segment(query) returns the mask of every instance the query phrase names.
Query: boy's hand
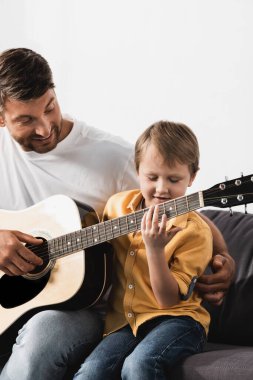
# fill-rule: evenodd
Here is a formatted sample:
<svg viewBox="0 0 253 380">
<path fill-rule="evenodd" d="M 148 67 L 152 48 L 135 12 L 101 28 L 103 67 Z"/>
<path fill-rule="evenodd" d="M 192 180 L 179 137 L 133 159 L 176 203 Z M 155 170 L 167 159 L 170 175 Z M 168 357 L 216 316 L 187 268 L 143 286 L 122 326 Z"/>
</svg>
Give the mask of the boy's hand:
<svg viewBox="0 0 253 380">
<path fill-rule="evenodd" d="M 167 216 L 163 213 L 161 221 L 159 224 L 159 206 L 157 205 L 151 207 L 144 215 L 142 219 L 141 225 L 141 229 L 142 235 L 146 248 L 155 252 L 156 251 L 162 250 L 181 228 L 173 228 L 169 231 L 166 231 Z"/>
<path fill-rule="evenodd" d="M 209 275 L 202 275 L 198 280 L 196 284 L 195 289 L 200 293 L 202 298 L 216 306 L 221 304 L 226 293 L 234 278 L 235 272 L 235 263 L 233 259 L 230 255 L 226 255 L 216 254 L 212 259 L 210 264 L 212 269 L 214 273 Z"/>
</svg>

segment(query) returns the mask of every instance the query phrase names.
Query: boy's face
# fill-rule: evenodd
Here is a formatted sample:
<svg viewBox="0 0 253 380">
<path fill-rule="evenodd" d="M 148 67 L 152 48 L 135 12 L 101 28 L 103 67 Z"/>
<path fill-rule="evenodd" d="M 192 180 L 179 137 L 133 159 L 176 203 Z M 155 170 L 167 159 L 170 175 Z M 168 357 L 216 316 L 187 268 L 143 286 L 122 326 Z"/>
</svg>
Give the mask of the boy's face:
<svg viewBox="0 0 253 380">
<path fill-rule="evenodd" d="M 6 126 L 8 129 L 13 139 L 19 143 L 24 151 L 34 151 L 38 153 L 45 153 L 52 150 L 60 140 L 60 136 L 62 128 L 62 117 L 55 93 L 53 89 L 49 89 L 46 93 L 39 98 L 30 100 L 25 102 L 12 99 L 7 99 L 5 103 L 3 114 L 0 114 L 0 126 Z"/>
<path fill-rule="evenodd" d="M 147 207 L 168 201 L 177 197 L 184 196 L 188 186 L 191 186 L 195 176 L 190 173 L 189 168 L 187 164 L 181 164 L 177 162 L 172 166 L 168 165 L 152 143 L 151 143 L 143 154 L 140 162 L 138 176 L 139 174 L 140 188 L 145 200 L 145 207 Z"/>
</svg>

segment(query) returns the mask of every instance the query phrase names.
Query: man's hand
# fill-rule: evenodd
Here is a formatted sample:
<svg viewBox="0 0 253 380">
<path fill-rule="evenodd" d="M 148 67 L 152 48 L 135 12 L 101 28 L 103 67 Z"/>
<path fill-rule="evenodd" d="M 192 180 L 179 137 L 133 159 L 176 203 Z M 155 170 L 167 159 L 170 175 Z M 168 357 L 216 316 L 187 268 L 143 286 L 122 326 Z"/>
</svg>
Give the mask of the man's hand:
<svg viewBox="0 0 253 380">
<path fill-rule="evenodd" d="M 23 243 L 28 243 L 34 245 L 38 245 L 42 243 L 42 239 L 37 239 L 30 235 L 23 233 L 19 231 L 1 230 L 0 233 L 0 270 L 7 274 L 11 276 L 16 275 L 22 275 L 32 271 L 38 265 L 42 265 L 43 261 L 42 259 L 35 255 L 32 251 L 25 247 Z"/>
<path fill-rule="evenodd" d="M 211 303 L 216 306 L 221 304 L 226 293 L 229 287 L 234 280 L 235 270 L 235 263 L 233 258 L 229 254 L 227 246 L 225 241 L 220 231 L 210 219 L 202 213 L 198 213 L 206 222 L 209 226 L 211 230 L 213 237 L 213 256 L 210 264 L 213 274 L 207 275 L 202 275 L 198 280 L 196 284 L 195 288 L 200 294 L 203 299 Z"/>
<path fill-rule="evenodd" d="M 213 274 L 207 275 L 203 275 L 199 278 L 195 288 L 201 295 L 203 299 L 217 306 L 221 304 L 226 293 L 234 278 L 235 272 L 235 263 L 232 257 L 226 253 L 225 255 L 219 254 L 214 255 L 210 264 Z"/>
</svg>

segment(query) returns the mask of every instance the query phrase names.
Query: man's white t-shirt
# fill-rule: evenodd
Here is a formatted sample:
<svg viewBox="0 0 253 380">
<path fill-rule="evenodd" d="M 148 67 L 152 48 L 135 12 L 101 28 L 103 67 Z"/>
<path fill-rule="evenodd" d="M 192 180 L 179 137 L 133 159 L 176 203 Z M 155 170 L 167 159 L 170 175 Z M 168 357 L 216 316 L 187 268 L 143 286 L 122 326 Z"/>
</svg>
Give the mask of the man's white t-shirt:
<svg viewBox="0 0 253 380">
<path fill-rule="evenodd" d="M 0 128 L 0 175 L 1 179 L 0 190 L 0 209 L 17 210 L 24 209 L 54 194 L 64 194 L 79 202 L 87 204 L 93 208 L 101 218 L 105 204 L 110 196 L 117 192 L 138 187 L 137 179 L 133 159 L 133 146 L 118 136 L 114 136 L 101 130 L 88 126 L 84 123 L 74 120 L 74 125 L 69 135 L 56 146 L 52 151 L 42 154 L 31 151 L 27 152 L 23 151 L 19 144 L 12 139 L 7 128 Z"/>
</svg>

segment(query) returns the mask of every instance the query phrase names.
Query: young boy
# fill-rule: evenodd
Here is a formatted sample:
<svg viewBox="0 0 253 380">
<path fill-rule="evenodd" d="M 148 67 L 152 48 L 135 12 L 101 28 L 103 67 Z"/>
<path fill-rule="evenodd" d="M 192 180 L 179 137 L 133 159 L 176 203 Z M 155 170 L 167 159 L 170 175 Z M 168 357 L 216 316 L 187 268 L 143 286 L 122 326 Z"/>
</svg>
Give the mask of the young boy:
<svg viewBox="0 0 253 380">
<path fill-rule="evenodd" d="M 193 290 L 195 281 L 203 272 L 212 256 L 212 237 L 210 229 L 200 216 L 194 212 L 188 212 L 168 220 L 165 214 L 159 217 L 159 204 L 184 196 L 187 188 L 192 185 L 199 167 L 199 149 L 196 137 L 186 125 L 164 121 L 160 121 L 147 129 L 137 140 L 135 148 L 135 161 L 141 189 L 119 193 L 111 197 L 106 206 L 104 214 L 105 220 L 114 218 L 147 208 L 141 222 L 141 230 L 111 240 L 115 251 L 115 271 L 112 291 L 110 295 L 108 312 L 105 325 L 105 337 L 85 361 L 74 379 L 110 380 L 119 378 L 133 380 L 166 379 L 170 368 L 183 358 L 201 351 L 206 338 L 209 324 L 209 314 L 201 305 L 201 300 L 197 292 Z M 177 211 L 175 206 L 176 215 L 182 213 Z"/>
</svg>

